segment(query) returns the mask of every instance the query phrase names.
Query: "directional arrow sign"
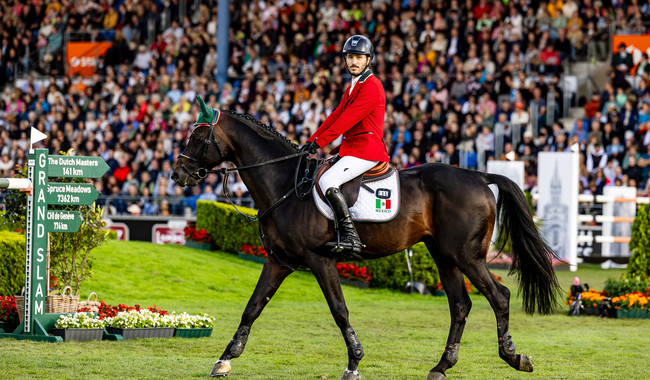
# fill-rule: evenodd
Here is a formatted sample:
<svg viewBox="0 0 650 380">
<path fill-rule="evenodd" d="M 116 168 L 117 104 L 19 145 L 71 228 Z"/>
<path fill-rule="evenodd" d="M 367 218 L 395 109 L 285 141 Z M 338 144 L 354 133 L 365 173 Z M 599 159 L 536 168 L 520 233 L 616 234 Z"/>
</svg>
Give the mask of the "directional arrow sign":
<svg viewBox="0 0 650 380">
<path fill-rule="evenodd" d="M 99 195 L 95 188 L 92 184 L 64 183 L 48 183 L 45 199 L 48 204 L 84 205 L 89 205 L 93 203 Z"/>
<path fill-rule="evenodd" d="M 109 167 L 101 157 L 67 156 L 53 155 L 55 156 L 48 156 L 48 177 L 64 177 L 87 178 L 100 178 L 108 171 Z"/>
<path fill-rule="evenodd" d="M 47 220 L 44 221 L 46 232 L 77 232 L 82 222 L 82 219 L 79 212 L 75 211 L 53 210 L 47 210 Z"/>
</svg>

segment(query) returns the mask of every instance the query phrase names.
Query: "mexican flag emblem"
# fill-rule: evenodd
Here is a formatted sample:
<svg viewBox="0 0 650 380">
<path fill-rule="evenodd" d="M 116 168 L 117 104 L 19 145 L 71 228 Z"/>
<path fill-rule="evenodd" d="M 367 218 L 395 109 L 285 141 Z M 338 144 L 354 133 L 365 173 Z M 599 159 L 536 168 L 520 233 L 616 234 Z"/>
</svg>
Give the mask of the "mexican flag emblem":
<svg viewBox="0 0 650 380">
<path fill-rule="evenodd" d="M 391 208 L 391 200 L 389 199 L 376 199 L 376 207 L 377 211 L 384 210 L 390 210 Z"/>
</svg>

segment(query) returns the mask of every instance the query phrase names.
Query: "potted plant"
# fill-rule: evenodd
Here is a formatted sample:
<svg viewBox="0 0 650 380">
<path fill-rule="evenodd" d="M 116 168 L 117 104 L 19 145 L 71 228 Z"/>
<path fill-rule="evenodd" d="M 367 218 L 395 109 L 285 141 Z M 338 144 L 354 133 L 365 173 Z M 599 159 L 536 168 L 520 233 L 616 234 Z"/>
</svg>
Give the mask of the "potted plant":
<svg viewBox="0 0 650 380">
<path fill-rule="evenodd" d="M 98 318 L 92 313 L 82 312 L 77 312 L 77 313 L 59 316 L 59 317 L 52 330 L 50 331 L 52 335 L 61 336 L 64 341 L 81 341 L 102 340 L 105 322 L 105 321 Z"/>
<path fill-rule="evenodd" d="M 16 304 L 15 297 L 9 296 L 0 296 L 0 332 L 13 332 L 19 323 L 19 316 L 17 310 Z"/>
<path fill-rule="evenodd" d="M 337 270 L 341 283 L 343 284 L 355 286 L 361 288 L 368 288 L 372 278 L 370 273 L 367 267 L 360 267 L 354 264 L 350 263 L 337 263 Z"/>
<path fill-rule="evenodd" d="M 645 294 L 637 291 L 635 292 L 611 298 L 612 304 L 617 311 L 617 318 L 650 318 L 650 312 L 648 302 L 649 297 Z"/>
<path fill-rule="evenodd" d="M 186 239 L 185 244 L 187 246 L 204 250 L 211 250 L 213 240 L 211 235 L 204 229 L 197 229 L 195 222 L 189 222 L 184 229 L 185 239 Z"/>
<path fill-rule="evenodd" d="M 175 321 L 171 315 L 163 315 L 147 309 L 120 311 L 115 316 L 104 318 L 104 322 L 109 333 L 122 335 L 124 340 L 140 338 L 163 338 L 172 337 L 174 333 Z"/>
<path fill-rule="evenodd" d="M 268 254 L 263 246 L 256 246 L 245 244 L 240 247 L 241 251 L 238 254 L 239 257 L 243 259 L 260 263 L 264 263 Z"/>
<path fill-rule="evenodd" d="M 214 318 L 204 313 L 197 315 L 190 315 L 186 313 L 180 314 L 171 314 L 175 321 L 174 323 L 176 327 L 174 335 L 176 337 L 191 338 L 208 337 L 211 335 L 214 325 Z"/>
<path fill-rule="evenodd" d="M 591 288 L 589 291 L 585 291 L 581 293 L 580 301 L 584 309 L 583 310 L 586 315 L 598 316 L 600 312 L 601 305 L 605 302 L 606 294 L 603 292 L 597 292 Z M 567 293 L 567 298 L 565 302 L 566 305 L 570 305 L 574 302 L 575 298 L 571 293 Z"/>
</svg>

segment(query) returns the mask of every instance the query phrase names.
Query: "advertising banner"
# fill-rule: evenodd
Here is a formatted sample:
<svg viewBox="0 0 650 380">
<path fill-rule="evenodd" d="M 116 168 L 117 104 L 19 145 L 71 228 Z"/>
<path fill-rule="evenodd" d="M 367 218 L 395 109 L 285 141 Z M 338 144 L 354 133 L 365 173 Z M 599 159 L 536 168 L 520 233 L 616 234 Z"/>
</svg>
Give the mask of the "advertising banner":
<svg viewBox="0 0 650 380">
<path fill-rule="evenodd" d="M 538 183 L 539 199 L 537 207 L 537 214 L 542 223 L 542 234 L 551 247 L 559 256 L 570 264 L 572 270 L 577 270 L 578 200 L 578 189 L 579 167 L 578 154 L 571 152 L 540 152 L 538 158 Z"/>
<path fill-rule="evenodd" d="M 95 73 L 98 57 L 105 55 L 107 51 L 113 44 L 109 42 L 69 42 L 66 46 L 67 55 L 66 59 L 67 65 L 67 72 L 69 76 L 78 75 L 89 77 Z"/>
<path fill-rule="evenodd" d="M 634 65 L 637 65 L 642 59 L 642 54 L 650 52 L 650 35 L 612 35 L 612 47 L 613 53 L 617 53 L 620 43 L 625 43 L 627 53 L 632 55 Z"/>
</svg>

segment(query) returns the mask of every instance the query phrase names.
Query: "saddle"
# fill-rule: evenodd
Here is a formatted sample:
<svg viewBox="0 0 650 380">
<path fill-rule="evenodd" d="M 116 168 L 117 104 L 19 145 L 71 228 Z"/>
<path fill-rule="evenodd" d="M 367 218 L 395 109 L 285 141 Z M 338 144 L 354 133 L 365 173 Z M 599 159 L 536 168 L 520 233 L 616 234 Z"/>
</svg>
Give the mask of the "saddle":
<svg viewBox="0 0 650 380">
<path fill-rule="evenodd" d="M 388 162 L 380 162 L 372 168 L 361 175 L 341 185 L 341 191 L 350 207 L 356 203 L 359 195 L 360 188 L 363 188 L 372 193 L 374 192 L 364 184 L 368 182 L 378 181 L 389 177 L 394 173 L 396 169 L 391 167 Z M 320 199 L 327 203 L 324 196 L 324 191 L 320 187 L 319 183 L 320 177 L 340 159 L 339 155 L 332 158 L 324 162 L 318 167 L 315 180 L 315 187 Z"/>
</svg>

